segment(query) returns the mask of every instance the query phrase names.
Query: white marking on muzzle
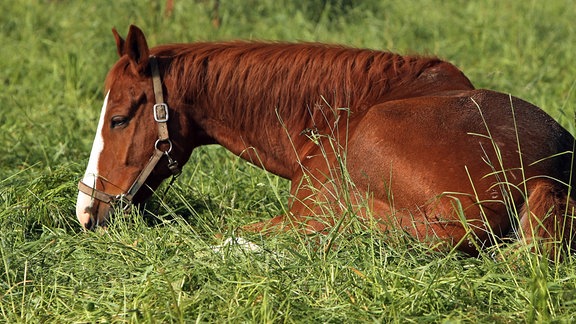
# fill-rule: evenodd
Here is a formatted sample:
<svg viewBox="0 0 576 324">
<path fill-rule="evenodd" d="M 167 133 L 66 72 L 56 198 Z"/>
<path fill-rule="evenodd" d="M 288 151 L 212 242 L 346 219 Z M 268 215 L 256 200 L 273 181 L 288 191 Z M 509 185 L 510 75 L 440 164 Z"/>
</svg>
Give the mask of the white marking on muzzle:
<svg viewBox="0 0 576 324">
<path fill-rule="evenodd" d="M 107 106 L 110 91 L 108 91 L 103 104 L 98 125 L 89 160 L 88 165 L 82 180 L 84 183 L 95 188 L 96 183 L 98 176 L 98 164 L 102 150 L 103 150 L 104 142 L 102 135 L 102 130 L 104 122 L 104 118 Z M 91 208 L 94 202 L 93 198 L 86 194 L 79 191 L 78 194 L 76 206 L 76 214 L 79 221 L 83 227 L 89 223 L 91 215 L 89 211 Z"/>
</svg>

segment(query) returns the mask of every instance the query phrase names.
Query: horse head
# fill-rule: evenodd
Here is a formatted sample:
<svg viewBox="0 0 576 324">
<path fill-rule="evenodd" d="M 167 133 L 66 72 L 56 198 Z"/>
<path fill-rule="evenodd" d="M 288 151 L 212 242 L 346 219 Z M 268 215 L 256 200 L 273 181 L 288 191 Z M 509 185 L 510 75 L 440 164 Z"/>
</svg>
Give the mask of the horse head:
<svg viewBox="0 0 576 324">
<path fill-rule="evenodd" d="M 132 25 L 125 40 L 113 29 L 116 42 L 119 59 L 109 72 L 105 84 L 105 98 L 87 168 L 83 178 L 80 182 L 76 208 L 78 220 L 87 229 L 106 225 L 108 217 L 115 203 L 130 205 L 145 201 L 164 179 L 179 172 L 177 161 L 186 162 L 192 150 L 185 153 L 182 147 L 182 137 L 177 130 L 182 126 L 177 113 L 164 102 L 164 91 L 158 65 L 162 66 L 156 57 L 151 56 L 144 34 L 136 27 Z"/>
</svg>

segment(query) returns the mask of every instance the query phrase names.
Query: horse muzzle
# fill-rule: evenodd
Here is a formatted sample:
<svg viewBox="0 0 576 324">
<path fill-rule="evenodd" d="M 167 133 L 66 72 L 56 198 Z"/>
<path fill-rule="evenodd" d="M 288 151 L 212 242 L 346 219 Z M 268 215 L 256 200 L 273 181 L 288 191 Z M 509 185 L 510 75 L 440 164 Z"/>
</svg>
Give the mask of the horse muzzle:
<svg viewBox="0 0 576 324">
<path fill-rule="evenodd" d="M 110 203 L 104 202 L 79 190 L 76 207 L 76 213 L 78 220 L 83 228 L 86 230 L 92 230 L 98 227 L 105 227 L 107 224 L 109 216 L 112 210 Z"/>
</svg>

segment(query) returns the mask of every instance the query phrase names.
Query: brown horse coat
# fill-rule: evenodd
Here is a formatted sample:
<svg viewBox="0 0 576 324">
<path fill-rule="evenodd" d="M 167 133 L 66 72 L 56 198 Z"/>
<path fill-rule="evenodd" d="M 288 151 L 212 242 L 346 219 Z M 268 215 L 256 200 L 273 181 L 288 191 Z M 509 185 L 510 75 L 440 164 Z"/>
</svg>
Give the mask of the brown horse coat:
<svg viewBox="0 0 576 324">
<path fill-rule="evenodd" d="M 149 55 L 158 57 L 165 96 L 171 116 L 168 126 L 174 149 L 171 155 L 182 164 L 188 160 L 193 149 L 200 145 L 217 143 L 258 166 L 292 181 L 289 213 L 249 227 L 254 230 L 299 225 L 308 230 L 322 230 L 343 214 L 352 211 L 382 229 L 401 228 L 420 240 L 439 240 L 473 254 L 499 237 L 513 233 L 529 242 L 536 238 L 561 241 L 567 246 L 573 237 L 571 210 L 572 157 L 574 138 L 539 108 L 519 99 L 492 91 L 474 89 L 469 80 L 453 65 L 435 58 L 401 56 L 383 52 L 317 44 L 251 43 L 243 42 L 179 44 L 149 48 L 141 31 L 132 25 L 126 40 L 115 34 L 120 59 L 111 70 L 106 80 L 107 100 L 104 107 L 101 134 L 103 146 L 99 154 L 97 173 L 96 189 L 113 194 L 124 192 L 150 156 L 157 133 L 155 126 L 149 122 L 154 98 L 150 78 Z M 78 217 L 84 227 L 105 223 L 110 206 L 92 199 L 89 207 L 79 194 Z M 157 167 L 147 181 L 148 188 L 138 193 L 134 202 L 144 201 L 169 173 L 166 167 Z"/>
</svg>

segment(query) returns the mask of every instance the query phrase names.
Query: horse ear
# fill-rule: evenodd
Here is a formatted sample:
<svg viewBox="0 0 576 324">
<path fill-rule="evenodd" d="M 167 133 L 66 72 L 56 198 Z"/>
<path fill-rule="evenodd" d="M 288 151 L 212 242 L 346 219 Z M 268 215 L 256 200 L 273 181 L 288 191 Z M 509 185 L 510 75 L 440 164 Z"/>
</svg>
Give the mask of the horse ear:
<svg viewBox="0 0 576 324">
<path fill-rule="evenodd" d="M 121 57 L 125 54 L 124 51 L 125 42 L 124 40 L 119 34 L 116 29 L 117 28 L 113 28 L 112 31 L 113 35 L 114 35 L 117 48 L 117 52 L 119 56 L 120 57 Z"/>
<path fill-rule="evenodd" d="M 127 36 L 125 42 L 119 37 L 120 43 L 123 43 L 123 49 L 122 54 L 128 55 L 132 67 L 134 72 L 138 74 L 142 74 L 146 69 L 148 65 L 149 57 L 149 49 L 145 37 L 143 33 L 137 26 L 131 25 Z M 117 44 L 118 46 L 118 39 Z"/>
</svg>

